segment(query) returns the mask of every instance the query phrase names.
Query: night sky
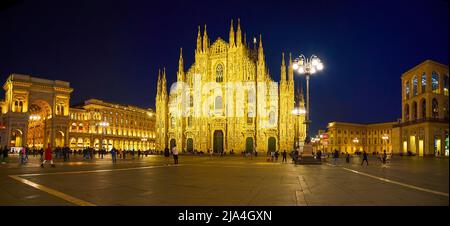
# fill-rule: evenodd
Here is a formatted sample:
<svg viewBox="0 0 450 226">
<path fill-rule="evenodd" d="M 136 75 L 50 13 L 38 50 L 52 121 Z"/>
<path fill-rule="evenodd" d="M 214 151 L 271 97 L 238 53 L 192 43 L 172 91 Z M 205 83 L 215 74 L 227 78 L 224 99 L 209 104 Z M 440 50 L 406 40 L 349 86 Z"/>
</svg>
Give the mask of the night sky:
<svg viewBox="0 0 450 226">
<path fill-rule="evenodd" d="M 267 64 L 274 79 L 279 81 L 281 57 L 282 52 L 307 55 L 316 54 L 323 60 L 326 69 L 311 79 L 311 102 L 312 132 L 324 127 L 331 121 L 341 121 L 365 123 L 394 121 L 401 117 L 401 74 L 426 59 L 431 59 L 448 65 L 449 43 L 449 21 L 448 0 L 396 1 L 310 1 L 178 1 L 113 1 L 109 0 L 73 1 L 26 0 L 13 4 L 4 4 L 0 10 L 0 78 L 3 83 L 10 73 L 19 73 L 51 79 L 69 81 L 74 89 L 71 103 L 76 104 L 90 98 L 96 98 L 118 103 L 154 108 L 155 104 L 157 74 L 158 68 L 166 67 L 170 84 L 175 80 L 180 46 L 184 49 L 185 70 L 193 61 L 198 25 L 208 24 L 208 34 L 212 41 L 219 37 L 228 40 L 230 20 L 240 18 L 242 28 L 249 38 L 262 34 Z M 0 96 L 5 96 L 2 89 Z"/>
</svg>

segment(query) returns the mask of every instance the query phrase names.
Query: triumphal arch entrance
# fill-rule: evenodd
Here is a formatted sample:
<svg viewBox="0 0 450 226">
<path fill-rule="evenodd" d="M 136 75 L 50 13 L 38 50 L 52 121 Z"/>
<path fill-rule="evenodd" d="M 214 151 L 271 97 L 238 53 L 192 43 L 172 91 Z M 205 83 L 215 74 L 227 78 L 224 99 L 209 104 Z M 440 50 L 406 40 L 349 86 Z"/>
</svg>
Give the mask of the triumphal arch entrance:
<svg viewBox="0 0 450 226">
<path fill-rule="evenodd" d="M 33 77 L 27 75 L 13 74 L 8 77 L 3 87 L 5 91 L 5 98 L 1 103 L 1 110 L 0 121 L 2 126 L 0 128 L 1 145 L 10 148 L 20 147 L 39 148 L 45 148 L 49 143 L 52 148 L 65 146 L 68 142 L 69 111 L 70 95 L 73 90 L 68 82 L 56 80 L 50 80 Z"/>
</svg>

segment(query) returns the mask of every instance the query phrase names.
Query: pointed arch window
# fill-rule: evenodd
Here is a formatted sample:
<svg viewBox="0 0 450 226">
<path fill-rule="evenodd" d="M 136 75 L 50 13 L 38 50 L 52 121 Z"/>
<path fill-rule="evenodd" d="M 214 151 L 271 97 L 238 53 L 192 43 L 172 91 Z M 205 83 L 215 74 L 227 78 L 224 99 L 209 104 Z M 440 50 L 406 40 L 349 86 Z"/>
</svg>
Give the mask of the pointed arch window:
<svg viewBox="0 0 450 226">
<path fill-rule="evenodd" d="M 252 90 L 254 89 L 250 89 L 249 91 L 248 89 L 247 98 L 248 103 L 254 103 L 255 95 L 254 91 Z"/>
<path fill-rule="evenodd" d="M 188 127 L 192 127 L 192 116 L 189 116 L 188 119 Z"/>
<path fill-rule="evenodd" d="M 269 114 L 269 124 L 274 125 L 276 121 L 275 118 L 275 112 L 273 111 L 272 110 Z"/>
<path fill-rule="evenodd" d="M 222 110 L 223 106 L 222 105 L 222 98 L 221 96 L 217 96 L 215 99 L 215 109 L 216 111 L 221 110 Z"/>
<path fill-rule="evenodd" d="M 249 111 L 247 115 L 247 122 L 248 124 L 252 124 L 253 122 L 253 120 L 254 116 L 253 111 Z"/>
<path fill-rule="evenodd" d="M 218 66 L 217 64 L 216 73 L 216 82 L 218 83 L 222 83 L 223 81 L 223 66 L 224 65 L 220 64 Z"/>
</svg>

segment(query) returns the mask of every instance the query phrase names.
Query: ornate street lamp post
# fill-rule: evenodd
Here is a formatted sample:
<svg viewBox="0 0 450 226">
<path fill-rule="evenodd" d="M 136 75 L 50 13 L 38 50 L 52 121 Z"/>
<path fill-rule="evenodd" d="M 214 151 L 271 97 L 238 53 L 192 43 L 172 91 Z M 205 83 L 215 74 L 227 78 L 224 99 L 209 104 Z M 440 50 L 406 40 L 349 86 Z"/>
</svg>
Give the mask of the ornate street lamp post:
<svg viewBox="0 0 450 226">
<path fill-rule="evenodd" d="M 299 124 L 298 126 L 299 121 L 299 117 L 306 114 L 306 110 L 303 108 L 299 106 L 296 106 L 292 112 L 292 114 L 297 116 L 297 119 L 294 124 L 295 126 L 295 149 L 300 146 L 301 141 L 300 138 Z"/>
<path fill-rule="evenodd" d="M 306 101 L 306 122 L 305 120 L 306 128 L 306 139 L 308 140 L 310 135 L 309 132 L 309 124 L 311 123 L 310 118 L 310 105 L 309 96 L 310 98 L 309 84 L 310 76 L 318 72 L 319 71 L 323 70 L 324 66 L 320 59 L 317 56 L 313 55 L 309 58 L 306 58 L 302 53 L 295 61 L 293 65 L 293 69 L 297 71 L 300 74 L 304 74 L 306 78 L 306 90 L 307 94 Z"/>
</svg>

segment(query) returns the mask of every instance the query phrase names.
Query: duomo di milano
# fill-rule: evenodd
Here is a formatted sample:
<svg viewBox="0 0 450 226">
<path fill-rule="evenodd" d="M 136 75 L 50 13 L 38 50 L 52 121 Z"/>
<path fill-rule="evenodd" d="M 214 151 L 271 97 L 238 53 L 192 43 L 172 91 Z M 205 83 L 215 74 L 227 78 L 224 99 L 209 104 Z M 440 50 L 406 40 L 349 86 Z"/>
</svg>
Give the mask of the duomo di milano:
<svg viewBox="0 0 450 226">
<path fill-rule="evenodd" d="M 293 65 L 291 55 L 286 66 L 284 53 L 282 57 L 281 70 L 281 79 L 280 83 L 274 82 L 267 70 L 261 35 L 258 42 L 254 39 L 252 48 L 247 42 L 238 20 L 236 32 L 232 20 L 228 42 L 219 38 L 211 44 L 205 25 L 203 35 L 199 26 L 195 54 L 195 61 L 185 72 L 182 52 L 181 50 L 177 75 L 177 82 L 170 87 L 170 92 L 167 91 L 166 75 L 164 70 L 158 77 L 158 86 L 156 100 L 156 148 L 162 149 L 176 145 L 184 150 L 213 151 L 244 151 L 292 150 L 296 133 L 298 139 L 304 141 L 306 133 L 305 120 L 304 116 L 297 117 L 292 114 L 295 105 L 294 94 L 294 78 Z M 303 100 L 300 96 L 298 106 L 303 107 Z M 293 126 L 295 119 L 297 122 L 298 129 Z"/>
</svg>

